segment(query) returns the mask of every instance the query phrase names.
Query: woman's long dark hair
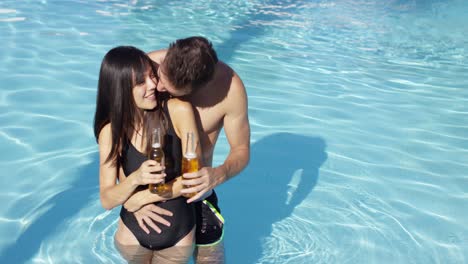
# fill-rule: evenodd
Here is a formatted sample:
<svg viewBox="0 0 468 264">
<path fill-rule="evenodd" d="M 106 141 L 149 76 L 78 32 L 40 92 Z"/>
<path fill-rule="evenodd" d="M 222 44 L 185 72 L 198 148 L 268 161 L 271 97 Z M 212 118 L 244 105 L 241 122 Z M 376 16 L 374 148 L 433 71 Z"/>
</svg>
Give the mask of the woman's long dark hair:
<svg viewBox="0 0 468 264">
<path fill-rule="evenodd" d="M 110 50 L 105 56 L 101 65 L 98 84 L 98 88 L 94 121 L 94 132 L 96 140 L 98 141 L 100 131 L 106 124 L 111 123 L 111 131 L 112 145 L 111 150 L 105 162 L 110 162 L 118 169 L 121 165 L 120 156 L 122 148 L 125 144 L 125 140 L 131 140 L 138 127 L 141 123 L 143 130 L 142 138 L 146 138 L 146 145 L 145 150 L 148 151 L 150 146 L 151 129 L 165 120 L 161 110 L 162 100 L 161 95 L 155 90 L 157 105 L 154 110 L 146 111 L 138 108 L 133 97 L 133 87 L 144 82 L 149 67 L 155 75 L 157 71 L 156 66 L 144 52 L 134 47 L 128 46 L 120 46 Z"/>
</svg>

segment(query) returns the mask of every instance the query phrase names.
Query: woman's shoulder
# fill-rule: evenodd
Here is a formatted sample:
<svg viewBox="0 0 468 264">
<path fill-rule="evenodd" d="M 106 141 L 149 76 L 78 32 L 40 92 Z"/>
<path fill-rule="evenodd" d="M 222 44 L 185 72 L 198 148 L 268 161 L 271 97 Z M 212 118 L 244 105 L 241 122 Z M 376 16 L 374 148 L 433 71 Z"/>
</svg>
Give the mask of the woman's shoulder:
<svg viewBox="0 0 468 264">
<path fill-rule="evenodd" d="M 174 114 L 184 114 L 193 112 L 192 104 L 190 102 L 186 101 L 176 98 L 172 98 L 167 101 L 167 103 L 168 109 L 171 115 Z"/>
<path fill-rule="evenodd" d="M 192 106 L 189 102 L 181 100 L 176 98 L 173 98 L 168 101 L 168 110 L 172 123 L 177 135 L 181 138 L 181 131 L 185 131 L 186 127 L 191 125 L 195 123 L 194 112 Z"/>
<path fill-rule="evenodd" d="M 111 125 L 110 123 L 106 123 L 101 129 L 99 133 L 98 142 L 99 143 L 107 143 L 110 141 L 111 141 L 112 134 L 111 129 Z"/>
</svg>

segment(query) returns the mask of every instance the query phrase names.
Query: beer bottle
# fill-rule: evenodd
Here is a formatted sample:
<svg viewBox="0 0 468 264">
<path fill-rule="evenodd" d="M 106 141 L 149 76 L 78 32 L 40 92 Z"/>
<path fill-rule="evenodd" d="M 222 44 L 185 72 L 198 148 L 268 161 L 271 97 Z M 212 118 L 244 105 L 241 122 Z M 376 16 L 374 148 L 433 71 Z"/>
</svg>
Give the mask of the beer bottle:
<svg viewBox="0 0 468 264">
<path fill-rule="evenodd" d="M 197 172 L 199 168 L 199 164 L 196 152 L 196 146 L 193 132 L 188 132 L 186 136 L 187 137 L 186 148 L 185 152 L 182 159 L 182 173 Z M 183 195 L 188 198 L 192 197 L 197 194 L 195 193 L 187 193 Z M 184 185 L 184 188 L 188 188 L 191 186 Z"/>
<path fill-rule="evenodd" d="M 164 153 L 162 146 L 161 137 L 161 132 L 160 128 L 155 128 L 152 133 L 151 151 L 150 152 L 149 158 L 158 162 L 159 164 L 164 165 L 165 156 Z M 151 193 L 160 194 L 167 192 L 168 186 L 163 182 L 155 184 L 149 184 L 149 189 Z M 163 171 L 159 172 L 162 173 Z"/>
</svg>

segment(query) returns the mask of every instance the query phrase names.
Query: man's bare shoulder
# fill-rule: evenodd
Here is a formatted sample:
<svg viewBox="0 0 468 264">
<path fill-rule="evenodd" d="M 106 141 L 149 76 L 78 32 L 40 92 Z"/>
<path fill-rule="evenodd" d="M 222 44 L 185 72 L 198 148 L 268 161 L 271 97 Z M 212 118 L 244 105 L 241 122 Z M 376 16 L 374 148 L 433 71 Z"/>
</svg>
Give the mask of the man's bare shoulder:
<svg viewBox="0 0 468 264">
<path fill-rule="evenodd" d="M 224 95 L 222 100 L 219 100 L 217 107 L 219 111 L 223 113 L 223 116 L 230 114 L 236 114 L 244 112 L 247 107 L 247 99 L 246 90 L 242 80 L 236 72 L 228 65 L 222 62 L 219 69 L 223 73 L 220 74 L 217 89 L 224 90 Z M 219 89 L 223 87 L 226 89 Z"/>
<path fill-rule="evenodd" d="M 230 85 L 229 90 L 227 96 L 228 101 L 234 101 L 235 103 L 242 99 L 242 101 L 246 100 L 246 92 L 244 84 L 239 75 L 228 65 L 224 63 L 225 74 L 230 76 Z"/>
<path fill-rule="evenodd" d="M 163 61 L 166 55 L 167 51 L 167 49 L 160 49 L 162 50 L 158 50 L 152 51 L 147 54 L 150 58 L 152 60 L 159 64 Z"/>
</svg>

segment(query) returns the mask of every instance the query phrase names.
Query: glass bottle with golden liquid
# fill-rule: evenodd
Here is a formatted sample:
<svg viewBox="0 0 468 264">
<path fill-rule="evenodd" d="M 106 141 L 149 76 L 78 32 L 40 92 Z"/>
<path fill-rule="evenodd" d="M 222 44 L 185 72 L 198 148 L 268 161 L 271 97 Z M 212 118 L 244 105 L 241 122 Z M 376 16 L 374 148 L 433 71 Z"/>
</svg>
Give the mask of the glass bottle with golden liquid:
<svg viewBox="0 0 468 264">
<path fill-rule="evenodd" d="M 161 132 L 160 128 L 155 128 L 152 133 L 151 151 L 150 151 L 149 155 L 149 159 L 155 160 L 156 161 L 162 165 L 164 165 L 165 156 L 162 147 L 161 136 Z M 162 194 L 166 192 L 168 188 L 164 181 L 163 182 L 155 184 L 149 184 L 149 189 L 151 193 Z"/>
<path fill-rule="evenodd" d="M 182 159 L 182 173 L 184 173 L 197 172 L 199 168 L 199 164 L 198 159 L 196 152 L 196 146 L 193 132 L 188 132 L 186 136 L 187 136 L 186 149 Z M 197 194 L 195 193 L 189 193 L 182 195 L 188 198 L 192 197 Z M 184 185 L 184 188 L 188 188 L 191 186 Z"/>
</svg>

